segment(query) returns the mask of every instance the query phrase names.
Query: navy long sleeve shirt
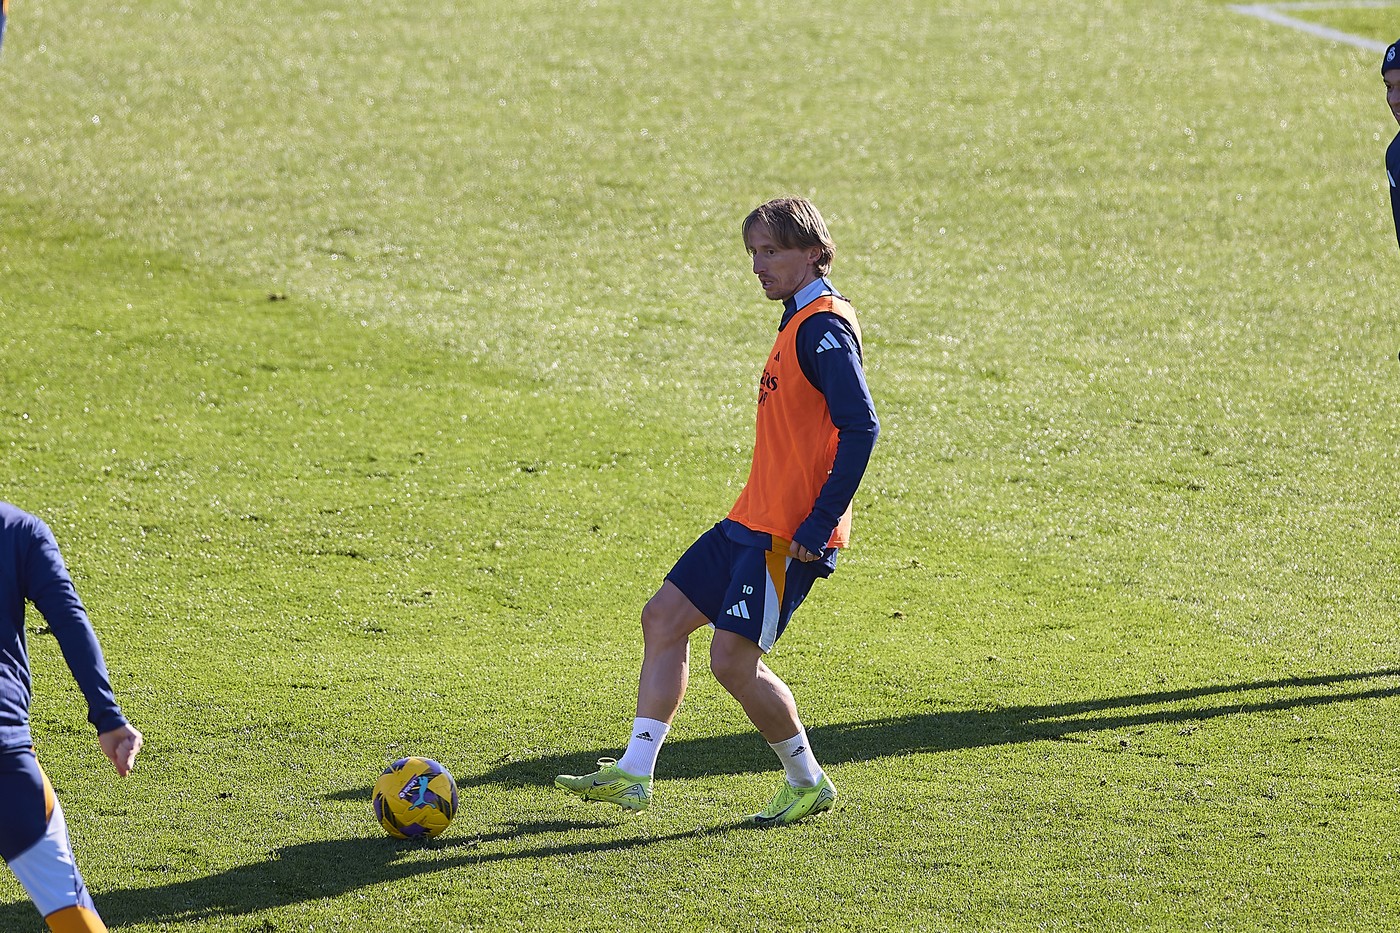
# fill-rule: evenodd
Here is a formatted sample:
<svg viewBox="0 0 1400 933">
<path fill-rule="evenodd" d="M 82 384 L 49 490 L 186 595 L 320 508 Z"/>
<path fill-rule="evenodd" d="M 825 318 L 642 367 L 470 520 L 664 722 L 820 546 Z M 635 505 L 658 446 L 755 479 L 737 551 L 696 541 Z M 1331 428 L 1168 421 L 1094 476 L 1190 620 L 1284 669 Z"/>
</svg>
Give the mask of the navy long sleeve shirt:
<svg viewBox="0 0 1400 933">
<path fill-rule="evenodd" d="M 1397 238 L 1397 244 L 1400 245 L 1400 188 L 1397 188 L 1397 182 L 1400 182 L 1400 134 L 1397 135 L 1388 146 L 1385 159 L 1393 217 L 1395 223 Z"/>
<path fill-rule="evenodd" d="M 28 722 L 32 687 L 24 623 L 26 601 L 33 603 L 47 622 L 86 701 L 89 720 L 101 734 L 127 722 L 115 700 L 100 646 L 51 532 L 43 521 L 9 504 L 0 501 L 0 748 L 28 747 L 33 743 Z"/>
</svg>

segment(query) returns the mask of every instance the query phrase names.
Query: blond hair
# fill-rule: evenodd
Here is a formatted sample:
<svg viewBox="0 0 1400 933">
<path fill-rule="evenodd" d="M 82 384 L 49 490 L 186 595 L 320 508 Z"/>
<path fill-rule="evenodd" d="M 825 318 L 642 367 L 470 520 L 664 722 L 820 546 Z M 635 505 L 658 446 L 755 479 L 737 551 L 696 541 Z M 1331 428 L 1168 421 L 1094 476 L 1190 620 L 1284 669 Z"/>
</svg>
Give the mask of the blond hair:
<svg viewBox="0 0 1400 933">
<path fill-rule="evenodd" d="M 754 209 L 743 221 L 742 236 L 747 246 L 750 231 L 756 223 L 764 224 L 778 245 L 786 249 L 804 249 L 819 247 L 821 251 L 815 266 L 816 273 L 822 277 L 829 273 L 834 256 L 835 247 L 824 220 L 813 204 L 804 198 L 790 197 L 773 199 Z"/>
</svg>

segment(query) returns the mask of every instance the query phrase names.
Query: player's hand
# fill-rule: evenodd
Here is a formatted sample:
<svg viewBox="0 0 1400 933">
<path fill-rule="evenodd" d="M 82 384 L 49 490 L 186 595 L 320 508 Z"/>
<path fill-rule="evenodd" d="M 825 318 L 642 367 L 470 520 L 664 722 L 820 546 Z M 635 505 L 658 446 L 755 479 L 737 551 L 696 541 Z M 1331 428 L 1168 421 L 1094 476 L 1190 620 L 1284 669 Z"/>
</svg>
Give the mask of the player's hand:
<svg viewBox="0 0 1400 933">
<path fill-rule="evenodd" d="M 794 541 L 790 543 L 788 551 L 789 556 L 793 557 L 804 563 L 816 560 L 821 557 L 821 553 L 814 553 L 810 551 L 803 546 Z"/>
<path fill-rule="evenodd" d="M 103 752 L 112 763 L 121 777 L 127 776 L 133 768 L 135 759 L 143 743 L 142 733 L 128 724 L 100 734 L 98 738 Z"/>
</svg>

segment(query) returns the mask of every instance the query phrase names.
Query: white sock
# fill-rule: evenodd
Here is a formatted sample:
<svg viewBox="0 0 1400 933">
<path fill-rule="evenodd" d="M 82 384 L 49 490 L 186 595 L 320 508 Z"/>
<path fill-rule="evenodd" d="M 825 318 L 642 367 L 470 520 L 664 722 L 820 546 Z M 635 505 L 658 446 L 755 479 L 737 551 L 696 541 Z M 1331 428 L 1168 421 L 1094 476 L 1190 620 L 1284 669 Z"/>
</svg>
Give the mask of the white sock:
<svg viewBox="0 0 1400 933">
<path fill-rule="evenodd" d="M 813 787 L 822 781 L 824 773 L 813 755 L 805 729 L 799 725 L 799 732 L 791 738 L 777 743 L 768 743 L 784 766 L 788 783 L 795 787 Z"/>
<path fill-rule="evenodd" d="M 642 777 L 650 777 L 654 774 L 657 757 L 662 744 L 669 730 L 669 724 L 657 720 L 639 717 L 635 719 L 631 737 L 624 755 L 618 762 L 619 769 L 630 775 Z"/>
</svg>

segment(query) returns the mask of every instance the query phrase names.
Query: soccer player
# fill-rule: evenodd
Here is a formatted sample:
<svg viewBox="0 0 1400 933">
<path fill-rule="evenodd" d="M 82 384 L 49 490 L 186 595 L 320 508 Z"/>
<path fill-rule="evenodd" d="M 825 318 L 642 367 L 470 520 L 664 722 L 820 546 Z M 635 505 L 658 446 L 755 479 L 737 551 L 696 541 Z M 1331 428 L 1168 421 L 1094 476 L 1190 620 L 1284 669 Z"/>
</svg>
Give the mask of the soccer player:
<svg viewBox="0 0 1400 933">
<path fill-rule="evenodd" d="M 714 625 L 709 667 L 768 742 L 785 770 L 785 779 L 768 805 L 748 819 L 760 826 L 782 825 L 831 808 L 838 792 L 815 758 L 790 690 L 763 661 L 816 580 L 831 574 L 849 537 L 852 499 L 865 471 L 880 428 L 864 375 L 860 327 L 853 307 L 827 279 L 835 250 L 825 221 L 806 199 L 782 198 L 760 205 L 742 223 L 742 238 L 765 296 L 783 304 L 776 340 L 759 381 L 755 445 L 748 480 L 732 510 L 685 551 L 642 611 L 643 652 L 634 726 L 623 758 L 599 760 L 599 770 L 584 776 L 559 775 L 555 784 L 587 800 L 607 801 L 635 811 L 649 806 L 658 751 L 680 706 L 688 678 L 690 634 L 707 624 Z"/>
<path fill-rule="evenodd" d="M 0 46 L 3 46 L 3 40 L 6 16 L 8 9 L 8 0 L 0 0 Z"/>
<path fill-rule="evenodd" d="M 1382 76 L 1386 89 L 1387 104 L 1396 120 L 1400 123 L 1400 39 L 1386 48 L 1381 65 Z M 1397 236 L 1397 243 L 1400 244 L 1400 188 L 1396 187 L 1400 179 L 1400 133 L 1397 134 L 1387 148 L 1385 160 L 1390 192 L 1390 198 Z"/>
<path fill-rule="evenodd" d="M 9 504 L 0 501 L 0 854 L 21 882 L 51 930 L 61 933 L 106 931 L 75 864 L 63 812 L 33 752 L 28 709 L 32 690 L 24 623 L 26 599 L 34 603 L 47 622 L 86 701 L 89 721 L 96 728 L 101 749 L 123 778 L 131 771 L 143 736 L 129 724 L 115 700 L 100 647 L 50 530 L 41 520 Z"/>
</svg>

